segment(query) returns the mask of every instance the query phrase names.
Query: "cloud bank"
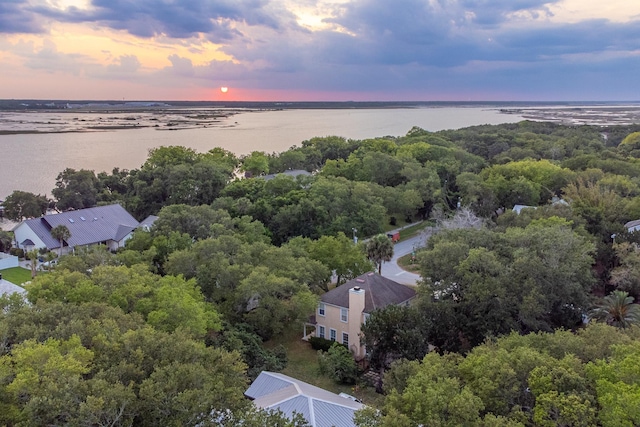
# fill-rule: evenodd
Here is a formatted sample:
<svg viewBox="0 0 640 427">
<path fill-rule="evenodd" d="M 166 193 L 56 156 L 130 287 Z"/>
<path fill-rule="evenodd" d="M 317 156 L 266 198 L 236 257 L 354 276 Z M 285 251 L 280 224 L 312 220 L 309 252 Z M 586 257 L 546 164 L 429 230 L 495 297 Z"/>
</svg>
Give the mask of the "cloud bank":
<svg viewBox="0 0 640 427">
<path fill-rule="evenodd" d="M 253 91 L 281 92 L 283 98 L 295 98 L 295 93 L 356 96 L 360 99 L 421 99 L 640 100 L 637 72 L 640 67 L 640 6 L 619 0 L 615 15 L 593 17 L 598 3 L 584 0 L 579 4 L 572 0 L 373 0 L 89 0 L 83 1 L 3 0 L 0 5 L 0 55 L 0 65 L 30 72 L 45 72 L 99 78 L 103 84 L 124 79 L 157 91 L 158 87 L 172 85 L 172 96 L 177 88 L 214 88 L 221 85 L 244 89 L 247 97 Z M 107 31 L 115 38 L 128 39 L 107 57 L 78 52 L 59 35 L 61 29 Z M 150 64 L 140 51 L 163 51 L 164 64 Z M 42 40 L 40 48 L 30 47 L 21 39 Z"/>
</svg>

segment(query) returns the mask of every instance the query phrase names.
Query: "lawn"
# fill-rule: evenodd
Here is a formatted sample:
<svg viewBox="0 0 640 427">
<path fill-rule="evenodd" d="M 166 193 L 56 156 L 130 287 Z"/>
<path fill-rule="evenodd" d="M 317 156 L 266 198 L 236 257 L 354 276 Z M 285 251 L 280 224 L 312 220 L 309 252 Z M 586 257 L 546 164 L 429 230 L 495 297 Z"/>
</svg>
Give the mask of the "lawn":
<svg viewBox="0 0 640 427">
<path fill-rule="evenodd" d="M 430 226 L 432 226 L 435 224 L 431 221 L 423 221 L 421 222 L 406 228 L 400 231 L 400 241 L 408 239 L 420 234 L 424 229 Z"/>
<path fill-rule="evenodd" d="M 23 283 L 31 280 L 31 271 L 20 267 L 15 267 L 7 269 L 0 270 L 3 279 L 8 281 L 17 285 L 21 285 Z"/>
<path fill-rule="evenodd" d="M 319 368 L 317 360 L 317 352 L 311 348 L 310 344 L 302 340 L 302 327 L 300 330 L 290 331 L 282 334 L 266 343 L 265 346 L 271 348 L 281 344 L 286 348 L 288 357 L 288 363 L 286 368 L 281 373 L 330 391 L 336 393 L 344 392 L 358 398 L 364 403 L 375 407 L 381 404 L 383 396 L 376 393 L 374 388 L 363 384 L 351 385 L 344 385 L 338 384 L 328 377 L 319 373 Z"/>
<path fill-rule="evenodd" d="M 419 274 L 419 266 L 417 262 L 413 262 L 415 261 L 412 259 L 412 255 L 411 253 L 406 255 L 399 258 L 398 261 L 398 265 L 403 269 L 407 271 Z"/>
</svg>

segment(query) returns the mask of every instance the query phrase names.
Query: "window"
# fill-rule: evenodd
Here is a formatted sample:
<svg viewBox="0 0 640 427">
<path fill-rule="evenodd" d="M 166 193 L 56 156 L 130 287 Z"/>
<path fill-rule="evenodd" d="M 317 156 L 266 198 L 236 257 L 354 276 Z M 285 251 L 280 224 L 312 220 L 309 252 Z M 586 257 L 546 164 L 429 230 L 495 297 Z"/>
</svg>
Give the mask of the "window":
<svg viewBox="0 0 640 427">
<path fill-rule="evenodd" d="M 348 309 L 346 308 L 341 308 L 341 321 L 343 322 L 347 322 L 348 320 Z"/>
<path fill-rule="evenodd" d="M 323 303 L 319 303 L 318 308 L 318 315 L 321 316 L 325 316 L 325 304 Z"/>
<path fill-rule="evenodd" d="M 318 336 L 321 338 L 325 338 L 325 327 L 319 325 L 318 328 Z"/>
<path fill-rule="evenodd" d="M 332 341 L 336 341 L 337 339 L 337 331 L 334 329 L 330 329 L 330 340 Z"/>
<path fill-rule="evenodd" d="M 348 333 L 344 333 L 343 331 L 342 336 L 342 344 L 346 345 L 347 347 L 349 344 L 349 338 Z"/>
</svg>

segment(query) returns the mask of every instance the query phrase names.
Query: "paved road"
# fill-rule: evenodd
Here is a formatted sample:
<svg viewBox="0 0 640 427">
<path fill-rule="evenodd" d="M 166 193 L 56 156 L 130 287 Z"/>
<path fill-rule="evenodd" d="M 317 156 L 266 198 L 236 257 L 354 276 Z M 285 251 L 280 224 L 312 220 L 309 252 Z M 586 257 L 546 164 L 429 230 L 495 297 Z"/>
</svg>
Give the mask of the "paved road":
<svg viewBox="0 0 640 427">
<path fill-rule="evenodd" d="M 420 277 L 419 275 L 404 270 L 398 266 L 397 262 L 399 258 L 407 254 L 411 253 L 414 247 L 422 247 L 425 243 L 421 234 L 420 235 L 400 242 L 394 245 L 394 255 L 391 261 L 383 263 L 382 268 L 382 276 L 386 277 L 399 283 L 415 286 Z"/>
</svg>

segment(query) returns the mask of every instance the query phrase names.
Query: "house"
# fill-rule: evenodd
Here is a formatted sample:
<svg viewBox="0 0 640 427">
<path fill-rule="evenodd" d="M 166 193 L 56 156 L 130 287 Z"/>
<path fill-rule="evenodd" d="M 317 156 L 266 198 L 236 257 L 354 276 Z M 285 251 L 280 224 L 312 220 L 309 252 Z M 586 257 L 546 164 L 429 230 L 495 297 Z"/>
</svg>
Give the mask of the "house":
<svg viewBox="0 0 640 427">
<path fill-rule="evenodd" d="M 640 220 L 635 220 L 627 222 L 625 225 L 624 225 L 628 232 L 631 233 L 640 230 Z"/>
<path fill-rule="evenodd" d="M 274 174 L 270 174 L 260 177 L 266 181 L 268 181 L 274 178 L 279 175 L 282 175 L 289 176 L 295 179 L 296 177 L 301 175 L 305 176 L 309 176 L 312 174 L 311 173 L 305 170 L 287 170 L 285 171 L 280 173 Z"/>
<path fill-rule="evenodd" d="M 518 214 L 524 209 L 537 209 L 537 207 L 533 206 L 517 204 L 513 207 L 512 211 Z"/>
<path fill-rule="evenodd" d="M 283 412 L 285 416 L 291 419 L 294 412 L 301 414 L 312 427 L 356 427 L 353 419 L 355 411 L 361 409 L 364 405 L 353 398 L 341 396 L 285 375 L 278 373 L 263 371 L 254 381 L 244 395 L 252 400 L 255 406 L 262 409 L 279 410 Z"/>
<path fill-rule="evenodd" d="M 124 246 L 125 242 L 132 236 L 132 232 L 139 226 L 139 222 L 134 218 L 119 204 L 110 205 L 46 215 L 40 217 L 23 221 L 13 229 L 16 246 L 26 251 L 36 249 L 45 248 L 52 250 L 60 248 L 60 241 L 51 236 L 51 230 L 60 225 L 65 225 L 70 232 L 70 238 L 63 242 L 63 253 L 68 253 L 76 247 L 104 244 L 112 251 Z"/>
<path fill-rule="evenodd" d="M 142 221 L 139 225 L 138 228 L 144 231 L 149 232 L 151 229 L 155 222 L 159 217 L 155 215 L 150 215 Z"/>
<path fill-rule="evenodd" d="M 347 346 L 357 360 L 363 359 L 366 354 L 365 347 L 360 343 L 361 325 L 365 323 L 370 313 L 377 309 L 381 309 L 389 305 L 409 305 L 411 300 L 417 295 L 415 289 L 398 283 L 373 272 L 362 275 L 343 284 L 322 295 L 315 315 L 310 324 L 315 327 L 315 336 L 342 343 Z M 303 336 L 307 337 L 306 330 L 306 324 Z"/>
</svg>

